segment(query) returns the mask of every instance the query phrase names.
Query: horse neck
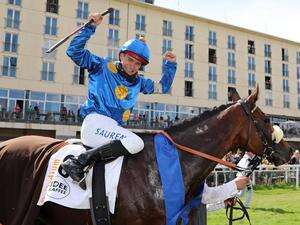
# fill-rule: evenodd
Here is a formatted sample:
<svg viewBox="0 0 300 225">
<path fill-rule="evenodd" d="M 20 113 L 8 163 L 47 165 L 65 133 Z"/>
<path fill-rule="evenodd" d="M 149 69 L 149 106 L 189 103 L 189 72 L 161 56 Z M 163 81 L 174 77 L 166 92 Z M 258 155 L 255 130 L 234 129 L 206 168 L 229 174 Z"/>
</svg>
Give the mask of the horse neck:
<svg viewBox="0 0 300 225">
<path fill-rule="evenodd" d="M 203 152 L 221 158 L 232 149 L 236 149 L 240 145 L 239 134 L 246 123 L 246 119 L 238 114 L 237 110 L 226 110 L 206 120 L 199 123 L 182 131 L 178 131 L 171 134 L 175 141 L 180 144 Z M 217 163 L 201 158 L 179 150 L 182 169 L 186 193 L 190 197 L 194 196 L 201 182 L 203 182 L 213 169 Z"/>
</svg>

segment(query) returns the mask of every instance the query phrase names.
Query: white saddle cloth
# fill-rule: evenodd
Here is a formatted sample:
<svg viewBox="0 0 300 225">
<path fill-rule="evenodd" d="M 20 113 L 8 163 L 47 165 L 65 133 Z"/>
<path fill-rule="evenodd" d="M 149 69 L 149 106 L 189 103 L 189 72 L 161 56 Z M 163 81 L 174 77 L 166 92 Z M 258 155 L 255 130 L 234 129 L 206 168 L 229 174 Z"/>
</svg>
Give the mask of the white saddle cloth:
<svg viewBox="0 0 300 225">
<path fill-rule="evenodd" d="M 87 189 L 83 190 L 79 187 L 77 183 L 73 181 L 70 177 L 65 178 L 59 174 L 58 169 L 60 165 L 64 158 L 68 155 L 72 155 L 77 156 L 82 153 L 86 151 L 84 147 L 80 145 L 70 144 L 60 149 L 60 150 L 51 156 L 48 166 L 41 193 L 37 205 L 41 206 L 48 201 L 53 202 L 66 207 L 77 209 L 90 209 L 90 204 L 89 200 L 92 195 L 92 169 L 90 169 L 87 175 L 86 179 Z M 106 194 L 108 198 L 110 212 L 114 213 L 117 191 L 118 184 L 123 160 L 123 156 L 105 165 L 105 174 Z"/>
</svg>

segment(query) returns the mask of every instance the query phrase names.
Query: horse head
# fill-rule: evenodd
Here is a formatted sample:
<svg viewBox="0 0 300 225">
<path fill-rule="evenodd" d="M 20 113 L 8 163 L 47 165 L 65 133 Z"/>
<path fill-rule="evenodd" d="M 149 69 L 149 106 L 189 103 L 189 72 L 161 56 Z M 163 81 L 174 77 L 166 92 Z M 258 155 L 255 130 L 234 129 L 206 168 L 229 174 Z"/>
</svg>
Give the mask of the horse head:
<svg viewBox="0 0 300 225">
<path fill-rule="evenodd" d="M 250 96 L 245 100 L 241 100 L 239 94 L 234 90 L 230 93 L 230 97 L 235 104 L 240 105 L 243 109 L 244 113 L 248 118 L 248 125 L 242 131 L 240 135 L 242 140 L 243 146 L 239 146 L 257 155 L 262 156 L 267 158 L 269 162 L 273 163 L 277 166 L 288 162 L 292 155 L 293 151 L 292 147 L 284 140 L 283 136 L 283 132 L 278 126 L 270 124 L 270 120 L 268 117 L 260 108 L 256 106 L 256 102 L 258 98 L 259 93 L 259 89 L 258 84 Z"/>
</svg>

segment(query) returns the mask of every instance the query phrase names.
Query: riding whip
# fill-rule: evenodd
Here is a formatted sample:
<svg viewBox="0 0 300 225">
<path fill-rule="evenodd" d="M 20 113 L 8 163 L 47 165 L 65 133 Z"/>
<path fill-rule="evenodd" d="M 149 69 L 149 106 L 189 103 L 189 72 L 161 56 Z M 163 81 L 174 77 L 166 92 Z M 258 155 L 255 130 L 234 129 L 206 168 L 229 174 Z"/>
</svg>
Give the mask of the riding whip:
<svg viewBox="0 0 300 225">
<path fill-rule="evenodd" d="M 65 37 L 51 47 L 46 51 L 46 53 L 50 53 L 60 46 L 62 44 L 65 42 L 72 36 L 78 32 L 82 29 L 87 25 L 91 24 L 93 21 L 92 19 L 90 20 L 80 27 L 75 30 Z M 104 16 L 108 14 L 113 12 L 114 9 L 112 8 L 108 8 L 106 11 L 101 14 L 101 16 Z"/>
</svg>

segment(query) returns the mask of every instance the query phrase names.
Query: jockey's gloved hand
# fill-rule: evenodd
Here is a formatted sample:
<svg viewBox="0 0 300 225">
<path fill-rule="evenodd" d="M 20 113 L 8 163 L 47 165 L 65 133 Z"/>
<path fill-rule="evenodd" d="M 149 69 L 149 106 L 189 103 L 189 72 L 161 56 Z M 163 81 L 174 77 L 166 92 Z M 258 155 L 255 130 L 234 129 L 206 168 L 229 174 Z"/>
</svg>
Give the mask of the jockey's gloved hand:
<svg viewBox="0 0 300 225">
<path fill-rule="evenodd" d="M 93 13 L 89 15 L 89 20 L 90 20 L 94 21 L 90 24 L 96 26 L 97 26 L 102 23 L 103 19 L 103 16 L 101 16 L 101 13 Z"/>
</svg>

